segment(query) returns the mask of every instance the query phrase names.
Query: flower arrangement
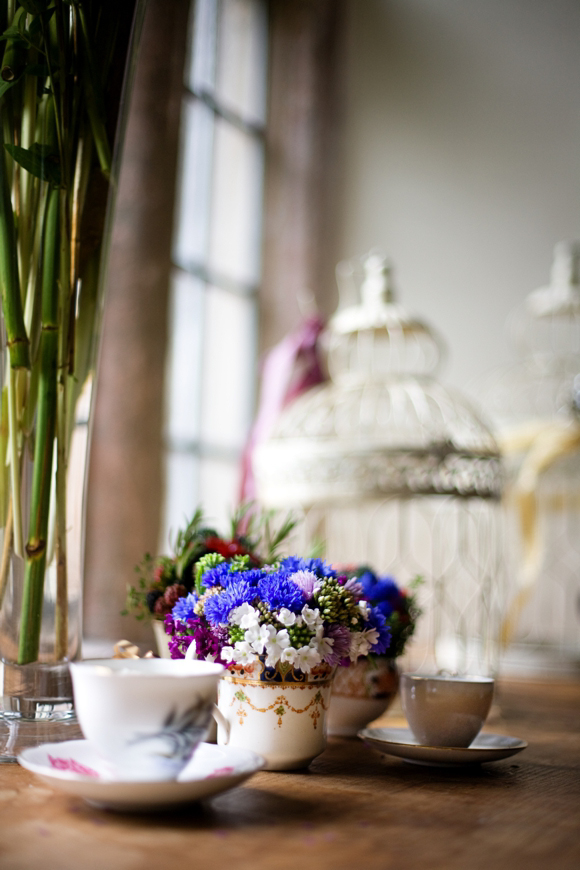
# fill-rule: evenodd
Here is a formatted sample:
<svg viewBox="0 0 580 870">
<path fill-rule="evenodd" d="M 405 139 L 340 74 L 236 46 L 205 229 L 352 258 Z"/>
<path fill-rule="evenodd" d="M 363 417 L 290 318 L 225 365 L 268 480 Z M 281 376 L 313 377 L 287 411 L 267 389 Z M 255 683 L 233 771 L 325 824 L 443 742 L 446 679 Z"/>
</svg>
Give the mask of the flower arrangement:
<svg viewBox="0 0 580 870">
<path fill-rule="evenodd" d="M 172 546 L 172 555 L 154 558 L 148 553 L 135 569 L 139 578 L 137 584 L 128 587 L 126 605 L 122 615 L 133 614 L 138 620 L 151 619 L 162 619 L 170 613 L 178 600 L 188 595 L 194 589 L 197 564 L 205 556 L 218 555 L 227 563 L 245 556 L 243 563 L 254 569 L 275 559 L 281 544 L 295 526 L 295 520 L 289 514 L 279 528 L 273 525 L 271 512 L 254 512 L 251 502 L 241 506 L 232 518 L 229 536 L 221 536 L 214 528 L 207 525 L 202 509 L 198 508 L 184 529 L 179 531 Z"/>
<path fill-rule="evenodd" d="M 402 655 L 408 641 L 415 631 L 417 620 L 421 613 L 416 598 L 416 590 L 423 580 L 419 575 L 411 583 L 407 591 L 399 587 L 391 575 L 379 576 L 369 567 L 365 565 L 347 571 L 348 576 L 360 586 L 359 594 L 363 595 L 374 609 L 384 617 L 391 633 L 391 638 L 388 648 L 382 653 L 385 657 L 395 659 Z"/>
<path fill-rule="evenodd" d="M 195 588 L 177 601 L 165 621 L 166 632 L 171 636 L 169 647 L 173 658 L 184 657 L 186 650 L 194 642 L 196 657 L 214 660 L 229 666 L 247 668 L 263 656 L 266 666 L 285 674 L 292 668 L 307 674 L 323 662 L 333 667 L 372 653 L 382 655 L 390 648 L 392 634 L 386 616 L 366 600 L 361 582 L 337 571 L 320 559 L 303 559 L 293 555 L 276 563 L 254 568 L 248 554 L 237 556 L 228 562 L 219 552 L 202 556 L 197 562 Z"/>
</svg>

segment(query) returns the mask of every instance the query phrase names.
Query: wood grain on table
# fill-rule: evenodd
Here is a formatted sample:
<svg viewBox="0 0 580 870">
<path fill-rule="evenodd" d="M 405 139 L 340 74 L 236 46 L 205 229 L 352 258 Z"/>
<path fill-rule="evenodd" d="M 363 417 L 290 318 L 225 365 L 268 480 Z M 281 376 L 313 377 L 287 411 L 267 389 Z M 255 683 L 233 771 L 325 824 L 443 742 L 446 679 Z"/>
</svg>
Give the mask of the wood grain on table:
<svg viewBox="0 0 580 870">
<path fill-rule="evenodd" d="M 191 805 L 156 815 L 124 815 L 92 809 L 80 800 L 56 793 L 18 765 L 0 765 L 0 870 L 152 870 L 156 868 L 210 870 L 310 870 L 441 868 L 447 870 L 580 870 L 580 682 L 521 682 L 505 682 L 499 687 L 499 714 L 487 729 L 529 740 L 529 747 L 515 757 L 474 769 L 453 770 L 417 767 L 374 753 L 357 740 L 331 739 L 327 750 L 305 772 L 258 774 L 242 786 L 199 805 Z M 404 723 L 391 718 L 376 723 L 396 726 Z"/>
</svg>

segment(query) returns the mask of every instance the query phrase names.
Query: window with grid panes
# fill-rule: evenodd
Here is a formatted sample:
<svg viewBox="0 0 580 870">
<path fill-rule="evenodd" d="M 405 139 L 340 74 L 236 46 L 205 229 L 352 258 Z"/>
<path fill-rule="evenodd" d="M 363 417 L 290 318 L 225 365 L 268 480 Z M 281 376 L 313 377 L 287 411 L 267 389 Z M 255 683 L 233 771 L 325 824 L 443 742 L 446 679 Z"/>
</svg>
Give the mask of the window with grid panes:
<svg viewBox="0 0 580 870">
<path fill-rule="evenodd" d="M 258 285 L 260 278 L 260 252 L 266 82 L 267 19 L 264 0 L 196 0 L 192 6 L 189 61 L 186 70 L 182 115 L 182 143 L 174 243 L 169 348 L 167 365 L 165 455 L 166 493 L 161 545 L 165 551 L 168 541 L 201 504 L 208 520 L 223 528 L 238 497 L 240 458 L 250 425 L 254 402 L 256 363 Z"/>
</svg>

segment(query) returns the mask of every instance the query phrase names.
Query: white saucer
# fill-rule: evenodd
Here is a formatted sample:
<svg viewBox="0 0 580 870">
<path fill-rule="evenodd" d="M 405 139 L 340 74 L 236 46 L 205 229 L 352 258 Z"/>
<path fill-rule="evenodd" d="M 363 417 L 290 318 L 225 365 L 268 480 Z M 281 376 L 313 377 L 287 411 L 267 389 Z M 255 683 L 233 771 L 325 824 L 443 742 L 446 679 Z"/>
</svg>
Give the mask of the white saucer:
<svg viewBox="0 0 580 870">
<path fill-rule="evenodd" d="M 82 798 L 94 807 L 128 811 L 151 811 L 164 807 L 206 798 L 236 786 L 264 767 L 265 759 L 247 749 L 201 743 L 193 758 L 176 780 L 164 782 L 130 781 L 114 778 L 107 764 L 87 740 L 74 740 L 58 743 L 50 743 L 24 750 L 18 757 L 19 763 L 54 788 Z"/>
<path fill-rule="evenodd" d="M 468 748 L 445 747 L 434 747 L 419 744 L 408 728 L 368 728 L 359 731 L 358 735 L 366 744 L 384 754 L 400 757 L 408 763 L 440 767 L 454 767 L 460 765 L 479 764 L 504 759 L 519 752 L 527 747 L 527 742 L 515 737 L 486 733 L 480 733 Z"/>
</svg>

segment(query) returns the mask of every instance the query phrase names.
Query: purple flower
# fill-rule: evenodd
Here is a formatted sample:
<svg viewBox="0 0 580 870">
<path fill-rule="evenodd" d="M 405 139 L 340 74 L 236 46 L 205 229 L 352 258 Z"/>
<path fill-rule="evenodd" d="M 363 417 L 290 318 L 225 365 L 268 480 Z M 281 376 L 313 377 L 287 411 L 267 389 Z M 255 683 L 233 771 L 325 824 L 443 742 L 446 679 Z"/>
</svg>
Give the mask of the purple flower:
<svg viewBox="0 0 580 870">
<path fill-rule="evenodd" d="M 289 575 L 288 579 L 301 589 L 307 599 L 312 598 L 315 586 L 319 579 L 313 572 L 306 570 L 299 570 Z"/>
<path fill-rule="evenodd" d="M 164 619 L 164 625 L 165 633 L 170 636 L 174 635 L 176 631 L 176 627 L 175 622 L 171 614 L 167 614 Z"/>
<path fill-rule="evenodd" d="M 196 658 L 215 660 L 225 664 L 220 657 L 221 650 L 228 640 L 228 629 L 220 626 L 210 626 L 204 618 L 196 617 L 187 621 L 181 630 L 188 634 L 176 635 L 169 642 L 170 653 L 172 658 L 184 658 L 185 654 L 191 643 L 195 642 Z"/>
<path fill-rule="evenodd" d="M 189 647 L 194 638 L 189 636 L 175 636 L 170 639 L 168 644 L 171 658 L 174 659 L 181 659 L 185 658 L 185 653 Z"/>
<path fill-rule="evenodd" d="M 338 625 L 332 625 L 325 631 L 325 635 L 334 641 L 332 653 L 325 657 L 325 661 L 332 666 L 340 664 L 342 660 L 348 657 L 350 649 L 350 632 L 348 628 Z"/>
<path fill-rule="evenodd" d="M 344 584 L 345 589 L 349 590 L 358 600 L 364 596 L 364 590 L 362 584 L 354 578 L 345 580 L 347 581 Z"/>
</svg>

